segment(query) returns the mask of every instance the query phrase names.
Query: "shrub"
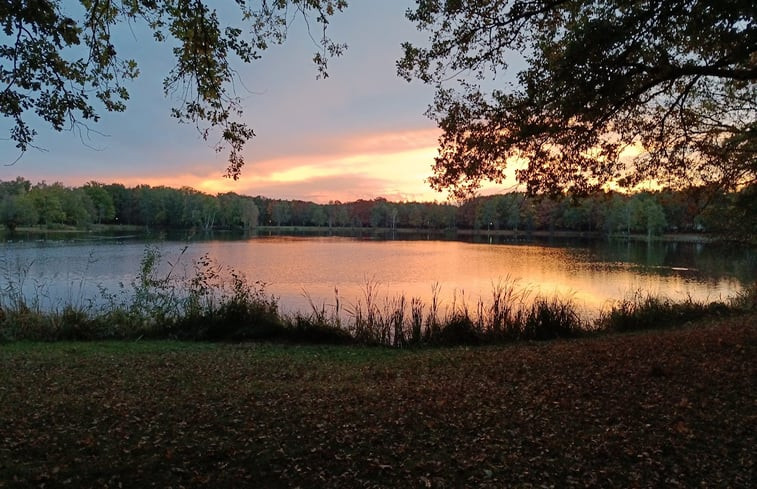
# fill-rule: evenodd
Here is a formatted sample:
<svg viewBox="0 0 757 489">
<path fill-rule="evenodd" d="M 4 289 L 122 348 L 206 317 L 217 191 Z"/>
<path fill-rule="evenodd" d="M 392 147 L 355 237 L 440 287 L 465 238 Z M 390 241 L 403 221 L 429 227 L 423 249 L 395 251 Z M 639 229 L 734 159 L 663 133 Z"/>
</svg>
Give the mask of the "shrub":
<svg viewBox="0 0 757 489">
<path fill-rule="evenodd" d="M 557 298 L 547 299 L 539 296 L 533 303 L 524 315 L 520 339 L 533 340 L 548 340 L 560 338 L 572 338 L 585 331 L 585 327 L 572 301 Z"/>
<path fill-rule="evenodd" d="M 723 302 L 713 302 L 707 303 L 695 301 L 690 297 L 681 302 L 675 302 L 668 298 L 657 297 L 636 292 L 632 297 L 623 299 L 612 305 L 609 311 L 601 314 L 597 322 L 600 328 L 612 331 L 620 332 L 660 328 L 665 327 L 679 325 L 708 316 L 718 316 L 730 314 L 736 308 Z"/>
<path fill-rule="evenodd" d="M 739 294 L 731 300 L 729 306 L 734 309 L 742 311 L 753 311 L 757 310 L 757 280 L 752 286 L 747 287 Z"/>
<path fill-rule="evenodd" d="M 431 337 L 431 342 L 435 344 L 448 345 L 473 345 L 481 343 L 482 339 L 480 332 L 475 323 L 468 314 L 459 312 L 453 315 L 446 320 L 436 335 Z"/>
<path fill-rule="evenodd" d="M 101 339 L 100 331 L 96 322 L 94 322 L 87 311 L 80 308 L 76 308 L 70 305 L 66 305 L 60 314 L 53 315 L 51 316 L 56 324 L 55 331 L 55 339 L 60 340 L 70 340 L 75 341 Z"/>
<path fill-rule="evenodd" d="M 321 318 L 296 314 L 290 321 L 286 329 L 286 338 L 290 341 L 297 343 L 314 344 L 326 344 L 345 345 L 355 343 L 354 338 L 350 335 L 348 331 L 332 323 L 321 320 Z"/>
</svg>

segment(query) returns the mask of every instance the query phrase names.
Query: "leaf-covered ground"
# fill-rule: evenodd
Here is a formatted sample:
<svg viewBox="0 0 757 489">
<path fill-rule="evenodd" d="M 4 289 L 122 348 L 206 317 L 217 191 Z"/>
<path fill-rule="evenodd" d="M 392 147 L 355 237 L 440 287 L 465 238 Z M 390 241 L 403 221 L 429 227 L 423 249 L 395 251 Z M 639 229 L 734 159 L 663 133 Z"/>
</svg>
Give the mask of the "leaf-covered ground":
<svg viewBox="0 0 757 489">
<path fill-rule="evenodd" d="M 757 316 L 746 316 L 668 331 L 499 347 L 405 351 L 357 348 L 160 343 L 124 343 L 7 345 L 0 347 L 0 487 L 451 487 L 753 487 L 757 425 Z"/>
</svg>

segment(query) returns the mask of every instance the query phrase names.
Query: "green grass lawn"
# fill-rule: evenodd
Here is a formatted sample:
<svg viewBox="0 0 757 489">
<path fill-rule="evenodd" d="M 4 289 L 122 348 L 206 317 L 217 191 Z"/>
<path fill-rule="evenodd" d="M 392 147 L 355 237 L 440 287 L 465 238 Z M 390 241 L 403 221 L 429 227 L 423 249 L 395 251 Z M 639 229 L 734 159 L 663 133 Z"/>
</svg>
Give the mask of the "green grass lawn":
<svg viewBox="0 0 757 489">
<path fill-rule="evenodd" d="M 0 346 L 0 487 L 432 487 L 752 487 L 757 427 L 757 331 L 755 314 L 667 330 L 542 343 L 527 343 L 496 347 L 399 350 L 376 348 L 160 342 L 16 343 Z"/>
</svg>

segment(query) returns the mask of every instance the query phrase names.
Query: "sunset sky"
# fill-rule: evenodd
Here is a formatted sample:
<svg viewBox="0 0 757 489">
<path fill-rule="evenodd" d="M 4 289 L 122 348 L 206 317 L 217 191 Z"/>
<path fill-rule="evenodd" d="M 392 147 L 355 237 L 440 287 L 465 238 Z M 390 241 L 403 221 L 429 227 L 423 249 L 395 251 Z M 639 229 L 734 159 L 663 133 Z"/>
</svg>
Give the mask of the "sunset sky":
<svg viewBox="0 0 757 489">
<path fill-rule="evenodd" d="M 408 83 L 396 76 L 395 62 L 401 55 L 401 41 L 422 39 L 411 23 L 404 18 L 404 11 L 414 3 L 409 0 L 352 0 L 347 11 L 332 19 L 331 37 L 350 46 L 344 56 L 330 61 L 330 78 L 316 81 L 316 69 L 311 61 L 316 48 L 301 22 L 295 24 L 285 45 L 268 50 L 263 60 L 239 68 L 247 120 L 258 135 L 245 149 L 246 164 L 239 182 L 223 178 L 227 153 L 215 153 L 212 147 L 215 140 L 204 142 L 192 125 L 180 125 L 168 115 L 172 100 L 163 96 L 162 79 L 172 62 L 169 47 L 155 44 L 144 26 L 137 25 L 119 33 L 122 57 L 134 56 L 140 64 L 141 77 L 129 85 L 131 97 L 126 113 L 104 113 L 101 122 L 90 126 L 89 135 L 70 131 L 58 133 L 36 122 L 39 134 L 36 144 L 44 150 L 30 150 L 15 164 L 7 166 L 19 155 L 10 141 L 0 142 L 0 179 L 5 180 L 21 175 L 35 183 L 42 180 L 76 186 L 91 180 L 109 183 L 190 186 L 209 193 L 231 191 L 243 194 L 321 202 L 383 197 L 393 200 L 446 200 L 446 195 L 432 191 L 424 180 L 430 175 L 439 131 L 423 114 L 433 97 L 433 89 L 418 82 Z"/>
</svg>

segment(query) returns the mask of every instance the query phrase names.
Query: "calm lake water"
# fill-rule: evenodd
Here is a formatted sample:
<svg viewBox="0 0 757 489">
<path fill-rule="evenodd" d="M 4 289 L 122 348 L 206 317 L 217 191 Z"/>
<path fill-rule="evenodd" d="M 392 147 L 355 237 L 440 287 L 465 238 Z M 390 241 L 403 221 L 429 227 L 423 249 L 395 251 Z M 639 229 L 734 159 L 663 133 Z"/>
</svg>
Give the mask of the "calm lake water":
<svg viewBox="0 0 757 489">
<path fill-rule="evenodd" d="M 192 273 L 194 261 L 206 254 L 220 263 L 242 272 L 252 281 L 267 282 L 267 292 L 277 296 L 284 311 L 310 311 L 307 295 L 318 305 L 333 306 L 337 289 L 342 305 L 348 305 L 363 297 L 367 282 L 375 285 L 381 301 L 404 294 L 406 298 L 417 297 L 429 303 L 435 285 L 439 287 L 443 310 L 464 299 L 472 308 L 480 297 L 488 302 L 494 283 L 515 281 L 518 288 L 536 294 L 570 296 L 591 316 L 611 301 L 642 291 L 679 300 L 689 298 L 715 300 L 732 296 L 757 279 L 757 252 L 753 249 L 731 249 L 712 244 L 692 243 L 654 243 L 619 241 L 571 241 L 516 243 L 481 243 L 435 240 L 383 240 L 337 237 L 282 237 L 278 236 L 231 240 L 179 241 L 152 242 L 163 255 L 163 270 L 174 264 L 174 274 Z M 19 269 L 28 271 L 23 286 L 25 294 L 40 298 L 44 307 L 54 307 L 66 302 L 81 303 L 101 297 L 100 286 L 117 293 L 121 283 L 128 287 L 139 267 L 147 243 L 137 238 L 97 241 L 42 241 L 8 242 L 0 244 L 1 286 L 6 287 L 10 281 L 18 281 Z"/>
</svg>

